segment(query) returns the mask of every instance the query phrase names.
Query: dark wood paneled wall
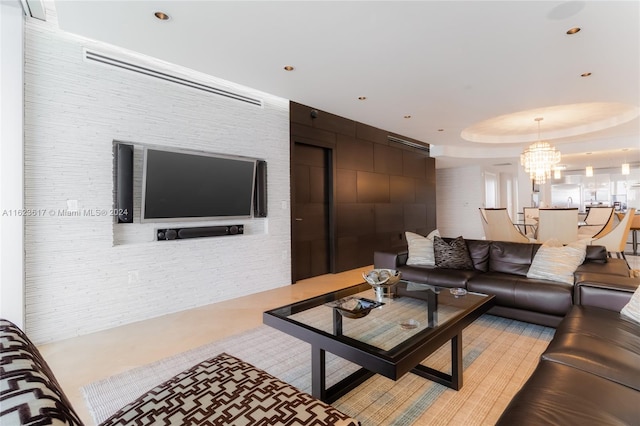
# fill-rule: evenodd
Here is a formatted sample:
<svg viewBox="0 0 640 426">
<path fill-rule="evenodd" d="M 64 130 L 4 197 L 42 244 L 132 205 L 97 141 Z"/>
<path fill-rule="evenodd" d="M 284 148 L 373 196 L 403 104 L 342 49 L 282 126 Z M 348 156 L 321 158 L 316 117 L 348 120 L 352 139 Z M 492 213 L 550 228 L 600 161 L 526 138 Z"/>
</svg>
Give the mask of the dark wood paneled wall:
<svg viewBox="0 0 640 426">
<path fill-rule="evenodd" d="M 306 106 L 292 102 L 290 106 L 292 156 L 295 142 L 328 148 L 332 151 L 333 169 L 330 173 L 333 189 L 330 210 L 332 217 L 333 272 L 339 272 L 371 264 L 375 250 L 406 245 L 404 231 L 413 231 L 424 235 L 436 228 L 435 161 L 426 151 L 409 147 L 389 140 L 390 135 L 413 142 L 424 143 Z M 295 204 L 295 191 L 292 191 L 292 205 Z M 317 111 L 317 116 L 313 119 L 311 111 Z M 292 189 L 296 186 L 292 175 Z"/>
</svg>

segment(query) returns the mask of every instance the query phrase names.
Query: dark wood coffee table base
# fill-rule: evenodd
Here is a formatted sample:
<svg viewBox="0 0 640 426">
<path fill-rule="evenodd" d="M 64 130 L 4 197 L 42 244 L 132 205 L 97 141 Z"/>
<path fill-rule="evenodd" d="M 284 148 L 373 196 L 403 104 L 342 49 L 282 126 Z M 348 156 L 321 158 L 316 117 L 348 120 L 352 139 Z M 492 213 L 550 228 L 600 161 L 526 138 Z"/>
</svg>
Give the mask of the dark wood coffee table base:
<svg viewBox="0 0 640 426">
<path fill-rule="evenodd" d="M 377 374 L 364 368 L 360 369 L 348 376 L 329 388 L 326 388 L 326 373 L 325 350 L 317 346 L 312 346 L 312 396 L 327 403 L 332 403 L 356 388 L 367 380 Z M 462 388 L 463 382 L 462 339 L 461 331 L 450 340 L 451 348 L 451 375 L 421 364 L 414 367 L 410 372 L 437 383 L 441 384 L 457 391 Z"/>
</svg>

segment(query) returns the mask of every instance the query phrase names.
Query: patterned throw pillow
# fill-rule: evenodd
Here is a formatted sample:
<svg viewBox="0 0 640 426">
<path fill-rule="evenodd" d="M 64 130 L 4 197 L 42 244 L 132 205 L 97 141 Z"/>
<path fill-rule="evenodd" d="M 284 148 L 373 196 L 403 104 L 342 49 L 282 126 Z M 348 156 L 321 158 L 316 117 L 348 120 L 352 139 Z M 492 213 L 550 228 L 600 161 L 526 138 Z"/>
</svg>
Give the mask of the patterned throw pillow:
<svg viewBox="0 0 640 426">
<path fill-rule="evenodd" d="M 408 243 L 408 258 L 406 264 L 410 266 L 435 266 L 435 262 L 433 240 L 435 236 L 440 236 L 439 232 L 437 229 L 429 233 L 426 237 L 412 232 L 404 232 Z"/>
<path fill-rule="evenodd" d="M 564 246 L 558 241 L 552 239 L 544 243 L 539 249 L 534 258 L 527 274 L 527 278 L 534 278 L 561 282 L 569 284 L 574 284 L 574 273 L 578 266 L 582 264 L 586 255 L 586 241 L 582 240 L 574 242 Z"/>
<path fill-rule="evenodd" d="M 622 308 L 621 313 L 624 316 L 640 324 L 640 285 L 634 293 L 630 301 Z"/>
<path fill-rule="evenodd" d="M 434 236 L 434 246 L 435 262 L 437 267 L 453 269 L 460 269 L 473 270 L 474 266 L 465 241 L 461 235 L 448 243 L 438 236 Z"/>
</svg>

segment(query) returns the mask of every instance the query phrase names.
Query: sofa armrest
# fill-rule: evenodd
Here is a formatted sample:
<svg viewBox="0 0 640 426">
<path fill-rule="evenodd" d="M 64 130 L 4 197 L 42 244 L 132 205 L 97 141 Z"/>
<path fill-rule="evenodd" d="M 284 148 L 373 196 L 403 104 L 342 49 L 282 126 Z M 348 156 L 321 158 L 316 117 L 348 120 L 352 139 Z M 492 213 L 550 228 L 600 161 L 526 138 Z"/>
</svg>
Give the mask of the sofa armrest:
<svg viewBox="0 0 640 426">
<path fill-rule="evenodd" d="M 629 277 L 629 267 L 627 263 L 624 259 L 610 258 L 605 262 L 600 262 L 592 261 L 586 262 L 576 268 L 576 275 L 583 273 L 588 273 L 607 274 L 625 277 Z"/>
<path fill-rule="evenodd" d="M 396 269 L 400 266 L 404 266 L 408 258 L 408 251 L 406 249 L 398 251 L 375 251 L 374 256 L 374 268 Z"/>
<path fill-rule="evenodd" d="M 574 291 L 574 305 L 593 306 L 616 311 L 620 311 L 629 301 L 633 294 L 640 284 L 640 279 L 606 274 L 592 273 L 581 273 L 576 276 L 576 281 Z"/>
</svg>

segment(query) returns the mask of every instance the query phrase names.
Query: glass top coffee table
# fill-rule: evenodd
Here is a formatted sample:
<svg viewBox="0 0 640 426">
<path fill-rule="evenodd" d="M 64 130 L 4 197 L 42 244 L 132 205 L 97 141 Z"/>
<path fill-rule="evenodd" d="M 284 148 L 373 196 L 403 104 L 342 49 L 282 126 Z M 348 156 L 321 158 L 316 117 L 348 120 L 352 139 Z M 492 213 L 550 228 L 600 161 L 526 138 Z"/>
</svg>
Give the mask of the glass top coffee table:
<svg viewBox="0 0 640 426">
<path fill-rule="evenodd" d="M 393 298 L 377 296 L 370 284 L 364 283 L 264 312 L 263 323 L 312 344 L 312 396 L 327 402 L 333 402 L 377 373 L 396 381 L 406 373 L 411 372 L 456 390 L 462 388 L 462 330 L 493 306 L 495 296 L 469 292 L 462 295 L 453 295 L 450 289 L 403 281 L 395 286 Z M 326 350 L 364 368 L 326 389 L 325 354 Z M 428 356 L 444 345 L 447 341 L 451 341 L 451 375 L 419 364 Z"/>
</svg>

